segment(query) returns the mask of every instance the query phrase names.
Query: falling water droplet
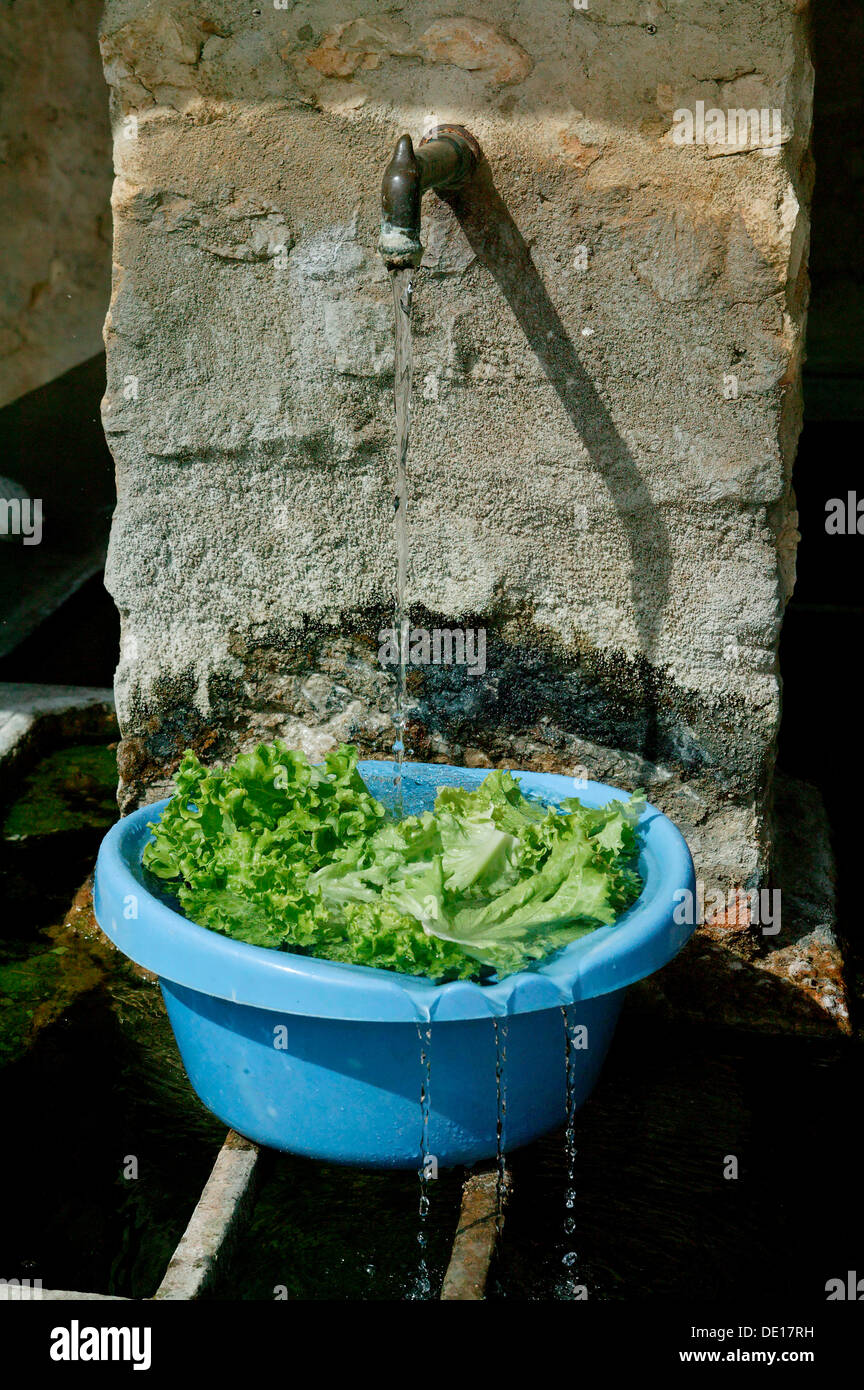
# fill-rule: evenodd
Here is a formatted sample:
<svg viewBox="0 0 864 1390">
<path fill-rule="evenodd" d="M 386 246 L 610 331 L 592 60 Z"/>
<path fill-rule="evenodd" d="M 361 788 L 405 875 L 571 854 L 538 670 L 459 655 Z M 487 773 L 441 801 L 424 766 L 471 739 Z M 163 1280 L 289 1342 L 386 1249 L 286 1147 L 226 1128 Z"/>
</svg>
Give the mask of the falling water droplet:
<svg viewBox="0 0 864 1390">
<path fill-rule="evenodd" d="M 497 1109 L 496 1122 L 496 1223 L 499 1240 L 502 1233 L 504 1202 L 506 1195 L 507 1174 L 506 1169 L 506 1113 L 507 1107 L 505 1074 L 507 1054 L 508 1023 L 506 1018 L 495 1018 L 493 1022 L 496 1050 L 496 1105 Z"/>
<path fill-rule="evenodd" d="M 561 1262 L 568 1274 L 559 1287 L 559 1295 L 564 1299 L 575 1299 L 578 1283 L 578 1254 L 571 1246 L 576 1232 L 576 1221 L 572 1214 L 576 1204 L 576 1143 L 575 1120 L 577 1108 L 576 1070 L 578 1063 L 578 1056 L 575 1044 L 575 1031 L 578 1026 L 572 1018 L 572 1011 L 562 1006 L 565 1044 L 565 1157 L 566 1161 L 565 1212 L 563 1225 L 564 1249 Z"/>
<path fill-rule="evenodd" d="M 411 1298 L 420 1300 L 431 1298 L 432 1286 L 427 1260 L 427 1250 L 428 1242 L 427 1229 L 430 1206 L 430 1167 L 433 1157 L 429 1151 L 429 1137 L 431 1093 L 431 1024 L 416 1025 L 420 1049 L 421 1084 L 420 1097 L 421 1122 L 420 1151 L 421 1166 L 418 1173 L 420 1186 L 418 1213 L 419 1220 L 417 1240 L 419 1256 L 417 1273 Z"/>
</svg>

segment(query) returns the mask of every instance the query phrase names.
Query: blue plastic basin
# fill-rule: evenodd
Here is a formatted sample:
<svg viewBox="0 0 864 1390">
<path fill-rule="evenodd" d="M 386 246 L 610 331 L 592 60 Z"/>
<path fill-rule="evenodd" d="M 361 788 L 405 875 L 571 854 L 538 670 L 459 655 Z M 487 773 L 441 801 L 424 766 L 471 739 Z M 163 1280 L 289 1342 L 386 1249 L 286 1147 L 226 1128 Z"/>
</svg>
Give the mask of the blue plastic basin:
<svg viewBox="0 0 864 1390">
<path fill-rule="evenodd" d="M 649 805 L 639 823 L 642 895 L 614 926 L 600 928 L 559 952 L 549 962 L 487 986 L 459 981 L 441 985 L 387 971 L 315 959 L 238 942 L 192 923 L 179 913 L 140 864 L 149 829 L 166 802 L 142 808 L 113 826 L 102 843 L 96 867 L 94 899 L 97 921 L 120 950 L 158 976 L 176 1040 L 190 1081 L 205 1106 L 236 1131 L 266 1146 L 341 1163 L 393 1168 L 469 1163 L 496 1155 L 500 1121 L 505 1150 L 521 1146 L 563 1123 L 566 1117 L 568 1035 L 573 1106 L 583 1104 L 596 1080 L 611 1040 L 625 988 L 670 961 L 694 929 L 673 920 L 678 893 L 695 890 L 692 860 L 682 835 L 663 814 Z M 405 811 L 430 808 L 438 785 L 478 785 L 486 770 L 409 763 L 405 769 Z M 525 793 L 553 804 L 575 794 L 572 778 L 515 771 Z M 361 762 L 360 771 L 373 794 L 392 804 L 393 763 Z M 627 793 L 596 782 L 577 788 L 582 803 L 596 807 Z M 424 1087 L 429 1108 L 420 1107 Z"/>
</svg>

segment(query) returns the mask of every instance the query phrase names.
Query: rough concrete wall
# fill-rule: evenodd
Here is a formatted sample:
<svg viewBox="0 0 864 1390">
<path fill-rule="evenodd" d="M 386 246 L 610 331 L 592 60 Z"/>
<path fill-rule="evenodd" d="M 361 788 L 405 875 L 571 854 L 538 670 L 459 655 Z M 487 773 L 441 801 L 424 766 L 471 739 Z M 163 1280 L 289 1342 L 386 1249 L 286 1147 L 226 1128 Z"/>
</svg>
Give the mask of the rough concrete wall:
<svg viewBox="0 0 864 1390">
<path fill-rule="evenodd" d="M 446 0 L 384 6 L 366 2 L 196 6 L 111 0 L 101 40 L 115 123 L 115 276 L 108 323 L 109 383 L 104 416 L 120 483 L 108 578 L 123 617 L 124 647 L 117 679 L 125 805 L 154 792 L 187 742 L 217 757 L 262 734 L 282 733 L 313 750 L 346 736 L 379 753 L 389 749 L 392 675 L 377 662 L 378 634 L 392 614 L 392 331 L 389 287 L 376 251 L 379 183 L 396 135 L 450 119 L 471 126 L 488 158 L 477 189 L 461 203 L 423 200 L 427 259 L 416 292 L 415 414 L 410 459 L 413 620 L 424 626 L 481 625 L 488 631 L 487 675 L 434 665 L 411 674 L 416 755 L 562 768 L 580 764 L 651 782 L 693 826 L 715 817 L 715 855 L 726 878 L 755 881 L 764 869 L 766 808 L 778 711 L 777 636 L 794 571 L 795 527 L 790 475 L 799 422 L 799 369 L 804 311 L 811 75 L 801 5 L 788 0 L 677 1 L 593 0 L 585 11 L 558 0 L 492 0 L 455 19 Z M 782 146 L 675 144 L 674 112 L 705 107 L 781 109 Z"/>
<path fill-rule="evenodd" d="M 101 332 L 110 283 L 110 134 L 96 40 L 103 0 L 1 0 L 0 15 L 0 206 L 4 213 L 3 253 L 0 262 L 0 407 L 102 351 Z"/>
</svg>

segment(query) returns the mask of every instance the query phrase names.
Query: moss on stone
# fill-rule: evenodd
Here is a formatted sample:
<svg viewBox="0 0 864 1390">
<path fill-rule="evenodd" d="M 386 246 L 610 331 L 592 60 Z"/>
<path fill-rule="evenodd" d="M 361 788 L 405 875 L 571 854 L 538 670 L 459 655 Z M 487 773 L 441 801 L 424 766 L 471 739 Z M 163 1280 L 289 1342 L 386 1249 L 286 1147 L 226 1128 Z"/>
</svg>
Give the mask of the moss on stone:
<svg viewBox="0 0 864 1390">
<path fill-rule="evenodd" d="M 80 745 L 57 750 L 44 757 L 24 781 L 21 792 L 8 812 L 2 828 L 5 839 L 21 839 L 80 829 L 108 827 L 117 817 L 116 795 L 117 773 L 115 749 L 113 745 Z"/>
<path fill-rule="evenodd" d="M 40 950 L 26 959 L 3 959 L 0 963 L 0 1067 L 16 1059 L 27 1051 L 37 1011 L 56 991 L 61 964 L 54 949 Z"/>
</svg>

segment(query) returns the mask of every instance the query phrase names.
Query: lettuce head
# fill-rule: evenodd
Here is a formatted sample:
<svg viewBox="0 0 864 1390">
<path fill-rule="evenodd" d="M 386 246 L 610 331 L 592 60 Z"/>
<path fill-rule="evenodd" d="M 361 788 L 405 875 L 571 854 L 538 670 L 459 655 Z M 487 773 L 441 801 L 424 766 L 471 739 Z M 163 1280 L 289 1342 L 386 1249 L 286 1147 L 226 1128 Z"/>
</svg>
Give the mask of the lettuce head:
<svg viewBox="0 0 864 1390">
<path fill-rule="evenodd" d="M 186 751 L 176 776 L 176 792 L 152 829 L 143 864 L 174 893 L 184 913 L 199 924 L 253 944 L 428 977 L 435 980 L 498 978 L 533 965 L 600 925 L 612 925 L 639 894 L 637 822 L 645 804 L 638 796 L 593 810 L 572 799 L 554 807 L 525 796 L 511 773 L 493 770 L 477 788 L 440 787 L 432 810 L 396 821 L 367 789 L 357 769 L 357 750 L 347 744 L 332 751 L 319 766 L 277 740 L 238 757 L 229 769 L 204 768 L 192 751 Z"/>
</svg>

